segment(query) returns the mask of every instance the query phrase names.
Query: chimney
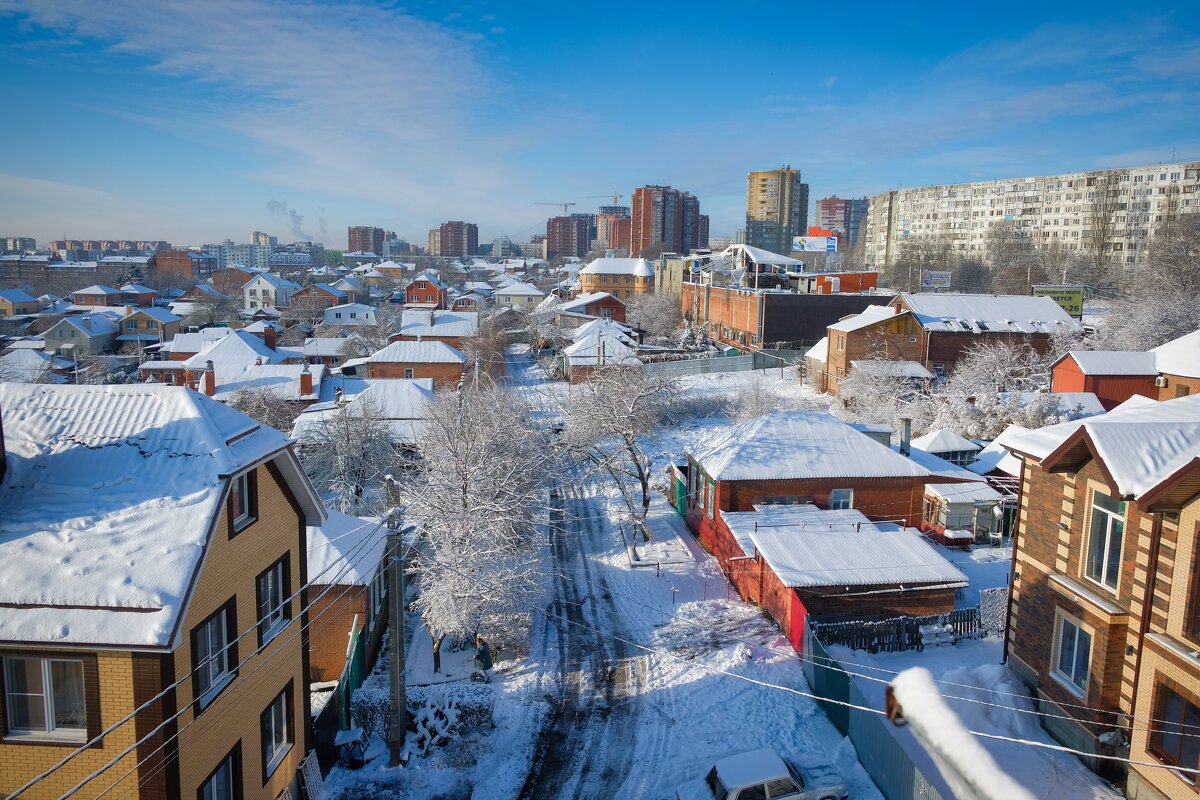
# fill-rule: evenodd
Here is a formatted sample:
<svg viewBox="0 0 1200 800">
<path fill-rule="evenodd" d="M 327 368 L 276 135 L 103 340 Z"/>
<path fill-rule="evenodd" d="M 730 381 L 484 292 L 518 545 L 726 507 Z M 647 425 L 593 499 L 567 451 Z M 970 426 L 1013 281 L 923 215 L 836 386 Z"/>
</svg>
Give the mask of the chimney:
<svg viewBox="0 0 1200 800">
<path fill-rule="evenodd" d="M 308 364 L 306 362 L 299 378 L 299 394 L 303 397 L 312 394 L 313 390 L 313 384 L 312 375 Z"/>
<path fill-rule="evenodd" d="M 263 362 L 262 357 L 258 356 L 256 359 L 255 365 L 258 366 L 262 366 Z"/>
<path fill-rule="evenodd" d="M 901 430 L 899 448 L 899 452 L 906 457 L 910 455 L 911 449 L 911 431 L 912 421 L 908 418 L 901 418 Z"/>
<path fill-rule="evenodd" d="M 273 351 L 276 349 L 276 331 L 274 325 L 270 323 L 267 323 L 264 329 L 263 340 L 267 347 Z"/>
<path fill-rule="evenodd" d="M 216 381 L 214 364 L 212 360 L 207 360 L 205 372 L 202 381 L 203 392 L 209 396 L 214 396 Z"/>
</svg>

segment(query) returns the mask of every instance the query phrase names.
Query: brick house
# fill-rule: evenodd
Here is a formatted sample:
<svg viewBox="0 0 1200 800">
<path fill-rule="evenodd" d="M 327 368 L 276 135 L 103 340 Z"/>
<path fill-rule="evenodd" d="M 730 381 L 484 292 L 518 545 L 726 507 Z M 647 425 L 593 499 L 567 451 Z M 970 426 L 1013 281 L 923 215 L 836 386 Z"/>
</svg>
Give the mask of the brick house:
<svg viewBox="0 0 1200 800">
<path fill-rule="evenodd" d="M 224 295 L 232 297 L 242 295 L 242 289 L 246 284 L 259 273 L 245 267 L 233 266 L 215 270 L 211 275 L 209 283 Z"/>
<path fill-rule="evenodd" d="M 299 319 L 306 314 L 311 315 L 340 304 L 346 303 L 349 298 L 346 292 L 327 284 L 319 284 L 315 283 L 304 287 L 292 294 L 289 305 L 289 316 Z"/>
<path fill-rule="evenodd" d="M 1007 657 L 1014 672 L 1034 691 L 1047 729 L 1064 744 L 1091 753 L 1129 757 L 1127 797 L 1196 798 L 1194 775 L 1136 765 L 1142 761 L 1195 770 L 1200 767 L 1200 748 L 1184 726 L 1200 725 L 1200 491 L 1200 396 L 1158 402 L 1131 402 L 1107 414 L 1008 436 L 1003 445 L 1022 460 L 1019 524 L 1016 536 Z M 1095 769 L 1112 773 L 1119 762 L 1083 759 Z"/>
<path fill-rule="evenodd" d="M 437 341 L 416 342 L 412 341 L 396 341 L 366 358 L 349 359 L 342 364 L 341 371 L 343 375 L 376 379 L 416 379 L 431 378 L 441 388 L 457 386 L 463 377 L 466 361 L 464 354 L 443 342 Z"/>
<path fill-rule="evenodd" d="M 930 481 L 931 471 L 830 415 L 822 412 L 779 412 L 760 417 L 737 426 L 712 443 L 687 455 L 687 496 L 685 517 L 689 528 L 728 572 L 728 558 L 742 554 L 722 518 L 726 512 L 752 512 L 758 504 L 810 504 L 827 509 L 855 508 L 872 520 L 902 521 L 905 526 L 916 526 L 922 515 L 925 484 Z"/>
<path fill-rule="evenodd" d="M 562 317 L 561 323 L 571 327 L 586 323 L 592 318 L 608 319 L 622 323 L 626 322 L 626 304 L 610 292 L 596 292 L 577 295 L 574 299 L 565 301 L 553 307 L 556 317 Z"/>
<path fill-rule="evenodd" d="M 150 798 L 235 798 L 273 800 L 286 791 L 297 797 L 296 773 L 309 745 L 306 525 L 321 525 L 325 513 L 284 435 L 187 389 L 162 386 L 43 386 L 0 384 L 0 412 L 4 424 L 0 450 L 0 593 L 0 694 L 4 703 L 0 749 L 0 789 L 9 794 L 84 744 L 88 746 L 34 788 L 29 796 L 58 797 L 80 782 L 85 797 L 115 788 L 117 795 Z M 113 758 L 117 763 L 90 778 Z"/>
<path fill-rule="evenodd" d="M 38 299 L 21 290 L 17 289 L 1 289 L 0 294 L 0 317 L 11 317 L 38 314 L 41 310 Z"/>
<path fill-rule="evenodd" d="M 627 258 L 607 257 L 593 260 L 579 271 L 580 294 L 588 294 L 598 292 L 608 292 L 625 300 L 654 291 L 654 269 L 650 262 L 643 258 Z"/>
<path fill-rule="evenodd" d="M 953 610 L 955 590 L 968 584 L 967 578 L 914 531 L 891 523 L 874 524 L 857 509 L 826 510 L 811 504 L 779 505 L 761 504 L 751 511 L 723 513 L 722 522 L 737 553 L 725 563 L 726 575 L 743 599 L 762 606 L 779 624 L 795 650 L 803 652 L 805 620 L 832 616 L 872 619 L 939 614 Z"/>
<path fill-rule="evenodd" d="M 402 313 L 398 331 L 389 337 L 389 341 L 439 341 L 461 351 L 465 341 L 477 335 L 479 331 L 479 314 L 474 312 L 454 312 L 423 308 L 406 308 Z"/>
<path fill-rule="evenodd" d="M 1158 399 L 1163 400 L 1200 394 L 1200 331 L 1195 331 L 1151 350 L 1155 357 L 1156 367 L 1159 373 L 1159 380 L 1156 384 L 1159 389 Z"/>
<path fill-rule="evenodd" d="M 405 305 L 410 307 L 443 310 L 448 308 L 448 293 L 449 287 L 434 273 L 426 271 L 415 276 L 405 289 Z"/>
<path fill-rule="evenodd" d="M 100 284 L 95 284 L 71 293 L 71 301 L 74 305 L 87 307 L 114 306 L 121 306 L 125 304 L 124 293 L 120 289 Z"/>
</svg>

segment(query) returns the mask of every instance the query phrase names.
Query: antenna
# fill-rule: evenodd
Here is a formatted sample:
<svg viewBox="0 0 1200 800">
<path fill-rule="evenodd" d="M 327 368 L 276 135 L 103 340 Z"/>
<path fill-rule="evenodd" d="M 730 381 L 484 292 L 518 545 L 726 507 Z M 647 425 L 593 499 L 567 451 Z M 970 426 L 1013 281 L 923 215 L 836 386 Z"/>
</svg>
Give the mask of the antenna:
<svg viewBox="0 0 1200 800">
<path fill-rule="evenodd" d="M 569 207 L 577 204 L 573 202 L 535 202 L 536 205 L 542 205 L 563 206 L 563 216 L 569 216 Z"/>
</svg>

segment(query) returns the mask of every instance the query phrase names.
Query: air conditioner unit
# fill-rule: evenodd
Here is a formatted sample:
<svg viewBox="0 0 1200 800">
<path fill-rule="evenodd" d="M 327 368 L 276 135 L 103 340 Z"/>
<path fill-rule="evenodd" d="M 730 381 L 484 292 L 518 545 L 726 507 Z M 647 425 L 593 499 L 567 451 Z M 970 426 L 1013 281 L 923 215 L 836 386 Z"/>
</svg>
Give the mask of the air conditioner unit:
<svg viewBox="0 0 1200 800">
<path fill-rule="evenodd" d="M 1166 376 L 1161 375 L 1155 378 L 1155 386 L 1159 388 L 1166 388 L 1168 385 L 1168 380 Z"/>
</svg>

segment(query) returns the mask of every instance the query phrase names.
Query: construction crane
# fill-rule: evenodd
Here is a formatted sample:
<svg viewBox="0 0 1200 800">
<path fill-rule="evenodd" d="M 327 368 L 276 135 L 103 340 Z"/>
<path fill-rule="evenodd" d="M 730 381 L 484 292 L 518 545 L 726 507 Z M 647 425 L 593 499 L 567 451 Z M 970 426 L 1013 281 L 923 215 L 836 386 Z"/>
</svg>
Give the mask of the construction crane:
<svg viewBox="0 0 1200 800">
<path fill-rule="evenodd" d="M 563 216 L 569 216 L 569 207 L 577 204 L 573 202 L 536 202 L 535 205 L 543 205 L 562 206 L 563 210 Z"/>
<path fill-rule="evenodd" d="M 619 206 L 621 198 L 623 198 L 623 194 L 614 192 L 612 194 L 588 196 L 589 199 L 596 198 L 607 198 L 611 197 L 613 206 Z"/>
</svg>

